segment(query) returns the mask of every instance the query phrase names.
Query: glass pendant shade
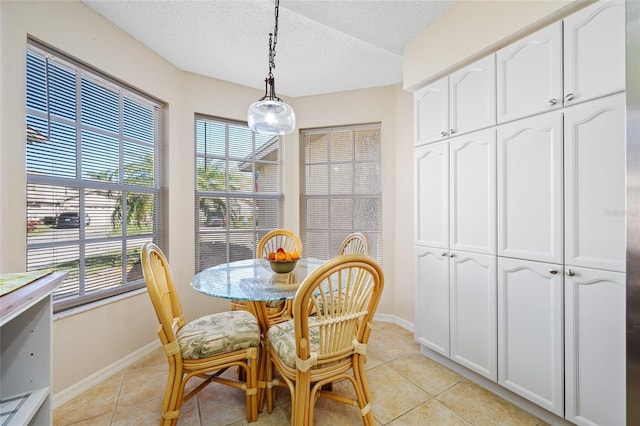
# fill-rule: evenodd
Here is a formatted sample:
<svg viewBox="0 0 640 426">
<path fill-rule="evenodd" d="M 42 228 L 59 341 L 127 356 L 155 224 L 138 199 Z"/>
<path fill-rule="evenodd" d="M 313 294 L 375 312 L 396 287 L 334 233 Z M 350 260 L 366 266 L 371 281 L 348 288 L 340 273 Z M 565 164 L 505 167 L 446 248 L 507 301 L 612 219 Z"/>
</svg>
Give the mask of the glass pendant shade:
<svg viewBox="0 0 640 426">
<path fill-rule="evenodd" d="M 252 104 L 249 108 L 247 117 L 248 125 L 254 132 L 262 134 L 277 134 L 282 135 L 290 133 L 294 130 L 296 123 L 295 113 L 291 106 L 284 102 L 278 99 L 262 99 Z"/>
</svg>

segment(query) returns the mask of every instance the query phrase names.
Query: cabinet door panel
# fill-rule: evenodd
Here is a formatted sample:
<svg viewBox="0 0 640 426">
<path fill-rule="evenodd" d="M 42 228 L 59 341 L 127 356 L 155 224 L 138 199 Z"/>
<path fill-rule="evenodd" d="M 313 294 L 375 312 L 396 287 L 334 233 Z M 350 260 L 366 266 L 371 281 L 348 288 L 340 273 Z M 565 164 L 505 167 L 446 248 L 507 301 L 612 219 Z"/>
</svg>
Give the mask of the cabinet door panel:
<svg viewBox="0 0 640 426">
<path fill-rule="evenodd" d="M 415 329 L 416 339 L 425 346 L 445 356 L 449 356 L 449 259 L 445 252 L 440 249 L 433 249 L 421 247 L 416 247 L 416 284 Z"/>
<path fill-rule="evenodd" d="M 549 264 L 502 258 L 498 258 L 498 383 L 527 399 L 558 415 L 563 416 L 563 387 L 564 383 L 563 360 L 563 305 L 562 270 L 560 265 Z"/>
<path fill-rule="evenodd" d="M 611 270 L 623 272 L 625 268 L 626 247 L 625 235 L 625 99 L 624 93 L 597 100 L 565 109 L 565 263 L 569 265 Z"/>
<path fill-rule="evenodd" d="M 495 71 L 495 55 L 492 54 L 450 75 L 450 119 L 451 135 L 461 134 L 496 125 L 496 94 Z"/>
<path fill-rule="evenodd" d="M 448 141 L 443 141 L 433 144 L 426 145 L 415 149 L 414 154 L 415 198 L 415 240 L 416 244 L 434 247 L 448 248 L 449 232 L 449 211 L 448 207 L 449 187 L 449 168 Z"/>
<path fill-rule="evenodd" d="M 454 250 L 470 251 L 479 253 L 496 254 L 496 133 L 494 128 L 457 137 L 450 140 L 450 249 Z"/>
<path fill-rule="evenodd" d="M 497 67 L 497 123 L 502 123 L 527 116 L 560 108 L 562 104 L 562 22 L 559 21 L 498 51 L 496 55 Z"/>
<path fill-rule="evenodd" d="M 600 1 L 581 10 L 564 19 L 564 80 L 565 106 L 625 90 L 625 1 Z"/>
<path fill-rule="evenodd" d="M 625 414 L 626 389 L 625 308 L 625 275 L 620 273 L 579 268 L 567 270 L 574 275 L 565 277 L 565 324 L 566 418 L 574 423 L 588 425 L 624 425 L 626 421 Z"/>
<path fill-rule="evenodd" d="M 557 263 L 562 263 L 563 219 L 563 176 L 562 111 L 557 111 L 504 125 L 498 128 L 498 171 L 497 175 L 498 187 L 498 255 L 503 256 Z"/>
<path fill-rule="evenodd" d="M 436 141 L 448 137 L 449 125 L 449 101 L 448 76 L 423 88 L 416 92 L 414 97 L 415 119 L 415 145 L 420 145 L 426 143 Z"/>
<path fill-rule="evenodd" d="M 495 381 L 497 380 L 497 289 L 496 256 L 459 252 L 451 252 L 455 256 L 450 258 L 451 314 L 450 318 L 451 324 L 450 336 L 451 348 L 451 358 L 461 364 L 481 375 Z"/>
</svg>

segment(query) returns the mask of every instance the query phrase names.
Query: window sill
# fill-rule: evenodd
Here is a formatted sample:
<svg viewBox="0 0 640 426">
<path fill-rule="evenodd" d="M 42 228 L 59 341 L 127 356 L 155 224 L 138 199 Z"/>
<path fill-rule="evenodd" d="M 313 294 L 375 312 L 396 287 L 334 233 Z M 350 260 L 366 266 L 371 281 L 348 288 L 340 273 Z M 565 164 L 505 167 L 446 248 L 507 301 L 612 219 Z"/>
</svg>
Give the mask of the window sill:
<svg viewBox="0 0 640 426">
<path fill-rule="evenodd" d="M 146 286 L 139 289 L 131 291 L 105 299 L 74 308 L 69 309 L 53 315 L 53 322 L 83 313 L 92 310 L 105 306 L 112 303 L 115 303 L 128 298 L 134 297 L 147 292 Z"/>
</svg>

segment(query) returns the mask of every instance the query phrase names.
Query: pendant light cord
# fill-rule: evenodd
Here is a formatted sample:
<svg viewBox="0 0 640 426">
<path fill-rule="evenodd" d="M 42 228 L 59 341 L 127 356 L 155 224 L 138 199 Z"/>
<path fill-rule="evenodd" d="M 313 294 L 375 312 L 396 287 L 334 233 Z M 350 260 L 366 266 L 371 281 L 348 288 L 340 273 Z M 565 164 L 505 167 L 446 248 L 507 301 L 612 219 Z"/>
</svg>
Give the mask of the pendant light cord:
<svg viewBox="0 0 640 426">
<path fill-rule="evenodd" d="M 269 34 L 269 77 L 272 78 L 272 69 L 275 68 L 275 62 L 276 50 L 275 52 L 277 41 L 278 29 L 279 7 L 279 0 L 275 0 L 275 23 L 274 28 L 274 32 Z"/>
<path fill-rule="evenodd" d="M 275 0 L 275 24 L 273 33 L 269 33 L 269 66 L 268 75 L 265 81 L 265 94 L 262 100 L 268 99 L 280 101 L 282 100 L 275 94 L 275 80 L 273 76 L 273 70 L 275 67 L 276 46 L 277 42 L 279 9 L 279 0 Z"/>
</svg>

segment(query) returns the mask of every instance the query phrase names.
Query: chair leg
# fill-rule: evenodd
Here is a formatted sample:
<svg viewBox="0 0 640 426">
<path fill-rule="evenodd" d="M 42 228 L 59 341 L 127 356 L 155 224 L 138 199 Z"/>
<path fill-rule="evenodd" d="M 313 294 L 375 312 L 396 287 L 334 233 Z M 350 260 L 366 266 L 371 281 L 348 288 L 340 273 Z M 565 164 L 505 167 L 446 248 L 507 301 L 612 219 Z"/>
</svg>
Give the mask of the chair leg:
<svg viewBox="0 0 640 426">
<path fill-rule="evenodd" d="M 247 408 L 248 409 L 247 418 L 247 422 L 257 421 L 258 413 L 258 398 L 257 375 L 257 366 L 258 348 L 253 348 L 248 350 L 248 370 L 245 374 L 246 378 Z"/>
<path fill-rule="evenodd" d="M 275 402 L 275 390 L 272 384 L 274 373 L 274 366 L 269 354 L 268 350 L 266 350 L 266 369 L 265 378 L 266 388 L 265 390 L 267 398 L 267 411 L 270 415 L 272 413 Z"/>
<path fill-rule="evenodd" d="M 182 396 L 181 392 L 182 388 L 182 377 L 183 375 L 181 365 L 177 365 L 174 358 L 169 358 L 169 371 L 163 404 L 162 405 L 162 417 L 160 422 L 161 426 L 173 426 L 177 424 L 177 422 L 182 401 Z"/>
<path fill-rule="evenodd" d="M 309 413 L 310 383 L 310 377 L 309 372 L 301 372 L 299 369 L 296 376 L 294 396 L 292 403 L 292 411 L 291 426 L 310 426 L 309 421 Z"/>
<path fill-rule="evenodd" d="M 353 364 L 353 375 L 355 380 L 356 392 L 359 403 L 360 411 L 366 410 L 365 414 L 362 414 L 364 426 L 372 426 L 375 424 L 370 404 L 371 400 L 371 394 L 369 389 L 364 366 L 364 356 L 360 355 L 356 355 Z"/>
</svg>

